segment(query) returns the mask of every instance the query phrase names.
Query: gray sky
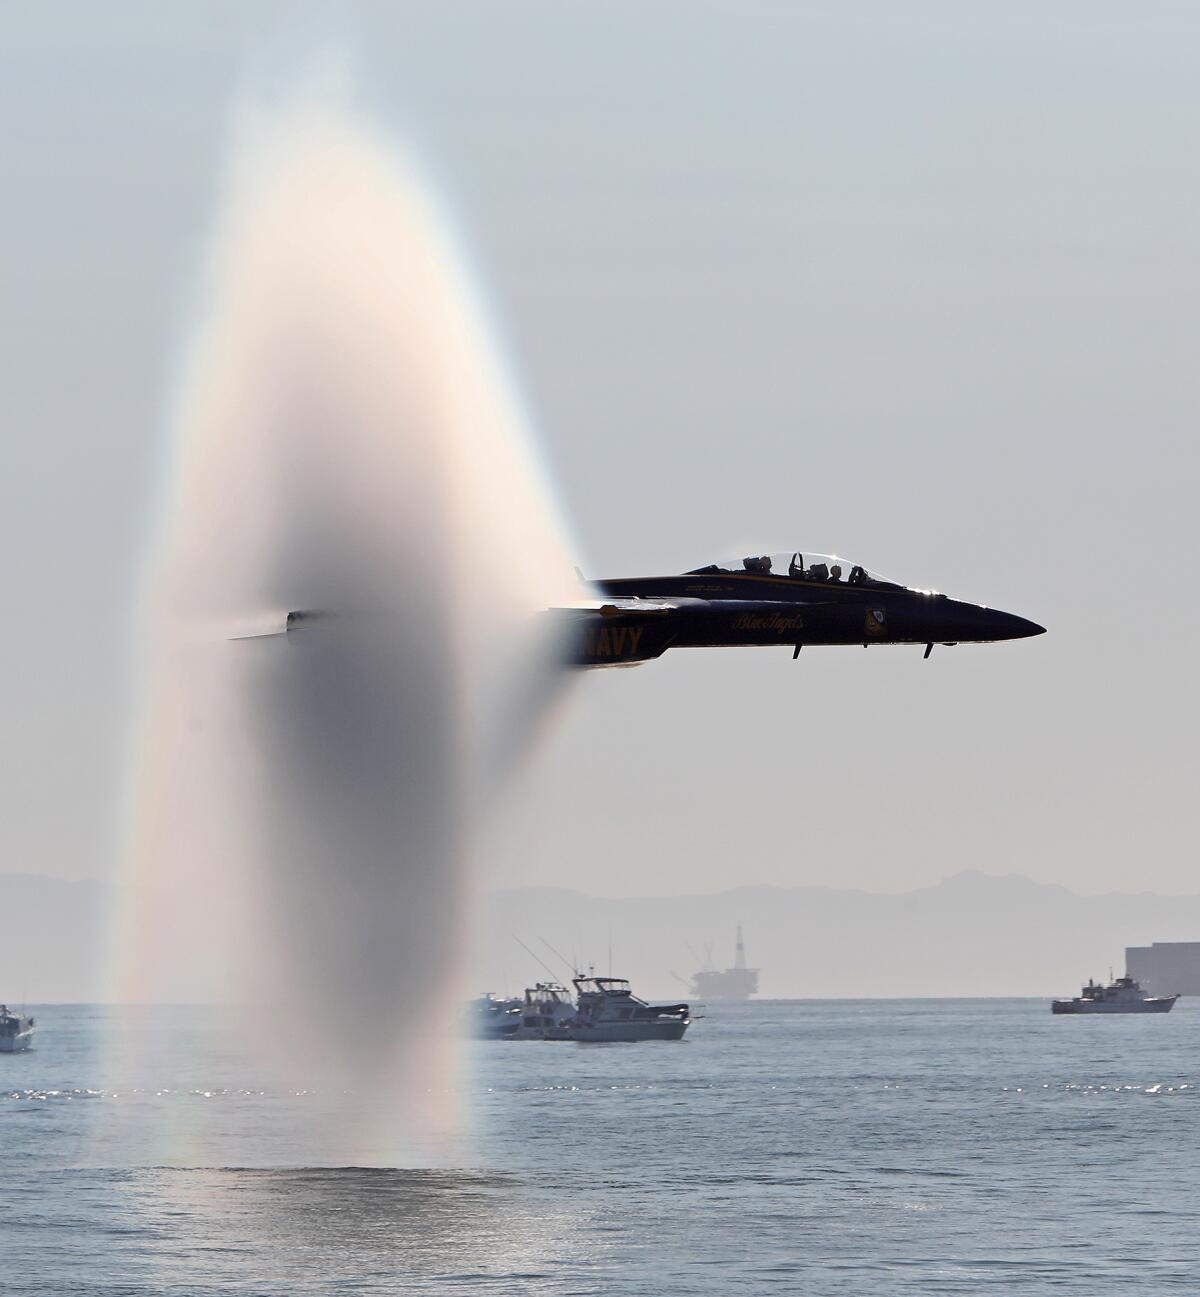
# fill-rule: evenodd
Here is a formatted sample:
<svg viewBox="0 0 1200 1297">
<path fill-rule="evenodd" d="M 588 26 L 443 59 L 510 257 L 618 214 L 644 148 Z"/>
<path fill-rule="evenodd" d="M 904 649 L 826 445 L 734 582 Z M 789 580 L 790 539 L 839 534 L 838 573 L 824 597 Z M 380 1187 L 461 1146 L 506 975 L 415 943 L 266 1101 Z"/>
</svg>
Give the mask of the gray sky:
<svg viewBox="0 0 1200 1297">
<path fill-rule="evenodd" d="M 321 6 L 10 4 L 0 24 L 0 371 L 6 583 L 3 868 L 83 877 L 109 873 L 116 853 L 129 708 L 128 635 L 140 561 L 159 478 L 164 410 L 210 215 L 230 100 L 240 87 L 275 78 L 325 39 L 352 51 L 365 107 L 419 151 L 444 192 L 502 335 L 585 571 L 600 576 L 675 571 L 750 550 L 834 550 L 887 574 L 1033 617 L 1051 633 L 1027 644 L 921 651 L 680 652 L 635 671 L 590 673 L 490 835 L 492 878 L 503 884 L 562 881 L 603 894 L 712 890 L 737 883 L 825 883 L 898 890 L 973 866 L 1077 887 L 1193 891 L 1197 769 L 1192 659 L 1200 618 L 1194 594 L 1200 160 L 1200 12 L 1191 4 L 781 4 Z"/>
</svg>

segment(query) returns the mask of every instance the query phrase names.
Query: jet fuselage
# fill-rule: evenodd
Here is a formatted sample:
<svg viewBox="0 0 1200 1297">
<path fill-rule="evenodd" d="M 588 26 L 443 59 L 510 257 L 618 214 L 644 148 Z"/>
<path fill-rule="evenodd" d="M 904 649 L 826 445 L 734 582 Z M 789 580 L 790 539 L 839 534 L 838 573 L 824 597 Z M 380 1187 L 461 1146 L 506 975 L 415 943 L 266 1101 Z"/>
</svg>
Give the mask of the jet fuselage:
<svg viewBox="0 0 1200 1297">
<path fill-rule="evenodd" d="M 714 566 L 682 574 L 661 577 L 604 579 L 591 583 L 601 602 L 601 616 L 584 624 L 579 644 L 579 665 L 617 665 L 656 658 L 669 647 L 789 646 L 796 652 L 806 645 L 949 644 L 1015 639 L 1043 633 L 1044 627 L 1013 614 L 871 577 L 856 567 L 849 578 L 782 572 L 740 571 Z M 656 602 L 670 611 L 656 612 Z"/>
</svg>

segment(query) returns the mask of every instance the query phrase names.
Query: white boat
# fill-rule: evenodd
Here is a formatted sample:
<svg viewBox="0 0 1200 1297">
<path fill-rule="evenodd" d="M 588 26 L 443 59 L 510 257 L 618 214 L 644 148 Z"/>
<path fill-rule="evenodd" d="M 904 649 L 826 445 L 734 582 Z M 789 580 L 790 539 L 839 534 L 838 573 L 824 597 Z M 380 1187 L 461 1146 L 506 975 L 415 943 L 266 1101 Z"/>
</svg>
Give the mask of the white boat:
<svg viewBox="0 0 1200 1297">
<path fill-rule="evenodd" d="M 486 1039 L 515 1038 L 521 1025 L 522 1000 L 514 998 L 501 999 L 488 992 L 469 1003 L 469 1032 L 476 1037 Z"/>
<path fill-rule="evenodd" d="M 569 1026 L 576 1018 L 576 1008 L 569 991 L 558 982 L 540 982 L 525 990 L 517 1037 L 523 1039 L 552 1040 L 569 1040 Z"/>
<path fill-rule="evenodd" d="M 0 1005 L 0 1052 L 12 1053 L 25 1051 L 31 1047 L 35 1024 L 35 1019 L 9 1009 L 7 1005 Z"/>
<path fill-rule="evenodd" d="M 587 1043 L 632 1042 L 681 1039 L 690 1023 L 689 1004 L 652 1005 L 633 995 L 627 979 L 589 976 L 572 979 L 577 992 L 576 1017 L 568 1029 L 568 1039 Z"/>
<path fill-rule="evenodd" d="M 1052 1002 L 1052 1014 L 1106 1013 L 1164 1013 L 1169 1011 L 1179 997 L 1177 993 L 1167 996 L 1148 996 L 1133 978 L 1127 976 L 1116 979 L 1106 986 L 1091 980 L 1082 988 L 1081 995 L 1072 999 L 1057 999 Z"/>
</svg>

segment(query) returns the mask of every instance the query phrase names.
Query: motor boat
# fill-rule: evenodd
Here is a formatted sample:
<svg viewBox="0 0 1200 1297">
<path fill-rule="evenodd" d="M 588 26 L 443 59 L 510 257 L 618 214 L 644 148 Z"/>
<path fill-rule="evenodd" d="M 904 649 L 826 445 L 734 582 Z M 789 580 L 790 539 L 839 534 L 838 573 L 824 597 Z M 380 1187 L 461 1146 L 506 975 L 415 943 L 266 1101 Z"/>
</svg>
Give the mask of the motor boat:
<svg viewBox="0 0 1200 1297">
<path fill-rule="evenodd" d="M 0 1005 L 0 1052 L 22 1052 L 31 1048 L 35 1025 L 35 1019 L 9 1009 L 7 1005 Z"/>
<path fill-rule="evenodd" d="M 632 994 L 628 980 L 610 977 L 583 976 L 573 979 L 577 994 L 575 1019 L 568 1029 L 568 1039 L 588 1043 L 615 1042 L 635 1042 L 653 1040 L 680 1040 L 691 1022 L 689 1004 L 649 1004 Z"/>
<path fill-rule="evenodd" d="M 1179 996 L 1175 994 L 1164 996 L 1150 996 L 1129 975 L 1115 979 L 1106 986 L 1091 980 L 1082 988 L 1080 996 L 1070 999 L 1055 999 L 1052 1003 L 1052 1014 L 1103 1013 L 1164 1013 L 1171 1010 Z"/>
</svg>

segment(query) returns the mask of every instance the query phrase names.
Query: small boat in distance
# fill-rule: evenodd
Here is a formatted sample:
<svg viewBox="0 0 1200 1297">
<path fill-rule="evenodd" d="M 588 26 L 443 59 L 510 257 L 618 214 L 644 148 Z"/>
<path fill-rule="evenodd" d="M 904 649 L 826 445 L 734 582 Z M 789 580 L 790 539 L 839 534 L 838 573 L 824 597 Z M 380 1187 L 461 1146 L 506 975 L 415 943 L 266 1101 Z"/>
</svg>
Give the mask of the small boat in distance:
<svg viewBox="0 0 1200 1297">
<path fill-rule="evenodd" d="M 35 1019 L 9 1009 L 7 1005 L 0 1005 L 0 1052 L 14 1053 L 28 1050 L 31 1046 L 35 1024 Z"/>
<path fill-rule="evenodd" d="M 690 1023 L 689 1004 L 652 1005 L 633 995 L 627 979 L 609 977 L 581 976 L 573 979 L 577 994 L 576 1017 L 568 1029 L 568 1039 L 579 1042 L 598 1043 L 681 1039 Z"/>
<path fill-rule="evenodd" d="M 468 1021 L 471 1034 L 479 1038 L 607 1043 L 681 1039 L 691 1022 L 689 1004 L 651 1004 L 632 994 L 628 979 L 597 976 L 591 972 L 573 977 L 576 1000 L 564 986 L 554 981 L 540 982 L 525 990 L 523 999 L 501 998 L 486 993 L 470 1003 Z"/>
<path fill-rule="evenodd" d="M 1155 997 L 1147 995 L 1136 981 L 1127 975 L 1116 979 L 1106 986 L 1091 980 L 1083 987 L 1080 996 L 1073 999 L 1054 999 L 1051 1006 L 1053 1014 L 1106 1013 L 1164 1013 L 1171 1010 L 1179 996 L 1175 994 Z"/>
<path fill-rule="evenodd" d="M 469 1034 L 482 1039 L 515 1038 L 521 1025 L 522 1000 L 514 998 L 500 999 L 489 992 L 470 1002 L 468 1020 Z"/>
</svg>

